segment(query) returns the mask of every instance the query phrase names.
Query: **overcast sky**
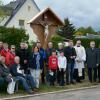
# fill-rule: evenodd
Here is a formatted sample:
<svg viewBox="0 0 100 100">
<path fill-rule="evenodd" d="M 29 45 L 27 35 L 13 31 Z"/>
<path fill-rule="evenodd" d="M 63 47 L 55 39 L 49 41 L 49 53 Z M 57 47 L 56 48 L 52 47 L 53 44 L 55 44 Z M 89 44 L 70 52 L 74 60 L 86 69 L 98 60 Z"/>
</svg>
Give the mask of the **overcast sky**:
<svg viewBox="0 0 100 100">
<path fill-rule="evenodd" d="M 74 25 L 74 26 L 78 27 L 85 26 L 83 27 L 91 26 L 95 29 L 100 31 L 100 0 L 35 0 L 40 9 L 42 9 L 48 6 L 50 6 L 58 15 L 58 17 L 59 15 L 61 19 L 67 18 L 67 16 L 70 20 Z M 11 1 L 13 0 L 4 0 L 2 1 L 6 4 Z"/>
</svg>

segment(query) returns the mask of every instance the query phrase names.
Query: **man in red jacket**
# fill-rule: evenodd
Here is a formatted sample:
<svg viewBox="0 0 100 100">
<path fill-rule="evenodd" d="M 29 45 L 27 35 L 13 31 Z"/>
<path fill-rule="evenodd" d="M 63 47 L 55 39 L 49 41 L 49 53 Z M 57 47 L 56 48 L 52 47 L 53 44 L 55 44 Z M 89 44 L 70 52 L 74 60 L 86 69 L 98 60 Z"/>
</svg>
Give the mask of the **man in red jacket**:
<svg viewBox="0 0 100 100">
<path fill-rule="evenodd" d="M 54 85 L 54 83 L 56 79 L 56 73 L 58 65 L 58 61 L 56 53 L 55 49 L 54 51 L 53 49 L 52 54 L 49 58 L 49 79 L 50 85 Z"/>
<path fill-rule="evenodd" d="M 5 43 L 3 45 L 3 49 L 1 51 L 1 56 L 7 57 L 6 56 L 7 52 L 9 52 L 8 45 L 9 44 Z"/>
<path fill-rule="evenodd" d="M 14 59 L 16 55 L 15 52 L 15 45 L 11 45 L 11 48 L 9 52 L 7 52 L 6 57 L 6 64 L 9 68 L 10 67 L 14 64 Z"/>
</svg>

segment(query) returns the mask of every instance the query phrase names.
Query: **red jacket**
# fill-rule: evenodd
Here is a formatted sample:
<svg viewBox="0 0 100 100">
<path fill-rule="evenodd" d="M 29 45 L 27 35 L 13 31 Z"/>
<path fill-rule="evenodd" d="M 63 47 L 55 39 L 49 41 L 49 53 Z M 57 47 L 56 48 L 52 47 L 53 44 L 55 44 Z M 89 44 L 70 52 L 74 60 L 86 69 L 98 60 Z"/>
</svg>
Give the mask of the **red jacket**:
<svg viewBox="0 0 100 100">
<path fill-rule="evenodd" d="M 9 67 L 13 65 L 14 63 L 14 59 L 16 55 L 10 52 L 7 52 L 6 57 L 6 65 Z"/>
<path fill-rule="evenodd" d="M 14 65 L 14 61 L 15 55 L 10 52 L 10 50 L 6 51 L 4 48 L 1 52 L 1 56 L 4 56 L 5 58 L 5 63 L 9 68 L 13 63 Z"/>
<path fill-rule="evenodd" d="M 49 59 L 49 69 L 52 70 L 56 70 L 58 66 L 58 60 L 56 56 L 50 56 Z"/>
<path fill-rule="evenodd" d="M 1 50 L 2 52 L 3 48 L 0 48 L 0 56 L 1 54 Z"/>
<path fill-rule="evenodd" d="M 6 56 L 7 52 L 9 52 L 9 50 L 7 51 L 4 49 L 2 49 L 1 52 L 1 56 L 7 57 Z"/>
</svg>

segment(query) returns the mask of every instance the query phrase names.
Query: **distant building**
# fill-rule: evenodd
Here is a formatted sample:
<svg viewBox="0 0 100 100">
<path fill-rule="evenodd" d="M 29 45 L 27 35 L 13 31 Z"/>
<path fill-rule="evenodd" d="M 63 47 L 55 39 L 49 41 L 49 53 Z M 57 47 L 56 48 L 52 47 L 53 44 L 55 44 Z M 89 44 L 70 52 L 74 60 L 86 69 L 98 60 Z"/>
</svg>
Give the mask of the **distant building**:
<svg viewBox="0 0 100 100">
<path fill-rule="evenodd" d="M 100 35 L 99 34 L 95 35 L 96 34 L 91 34 L 87 33 L 85 36 L 79 35 L 74 38 L 79 39 L 85 39 L 83 38 L 87 39 L 91 39 L 100 38 Z"/>
<path fill-rule="evenodd" d="M 3 7 L 10 8 L 12 9 L 11 15 L 10 16 L 6 16 L 6 17 L 0 20 L 0 25 L 3 26 L 10 27 L 21 28 L 25 29 L 27 34 L 29 34 L 30 40 L 36 41 L 37 39 L 36 35 L 32 33 L 34 32 L 33 31 L 27 23 L 29 20 L 33 18 L 33 16 L 34 16 L 40 12 L 40 10 L 34 0 L 15 0 L 17 1 L 13 1 Z"/>
</svg>

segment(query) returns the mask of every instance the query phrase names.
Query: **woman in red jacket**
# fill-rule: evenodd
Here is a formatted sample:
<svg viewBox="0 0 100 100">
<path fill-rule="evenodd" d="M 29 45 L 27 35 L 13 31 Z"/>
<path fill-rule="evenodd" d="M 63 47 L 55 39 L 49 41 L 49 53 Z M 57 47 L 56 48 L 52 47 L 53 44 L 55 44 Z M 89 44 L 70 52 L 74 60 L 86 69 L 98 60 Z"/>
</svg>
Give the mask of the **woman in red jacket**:
<svg viewBox="0 0 100 100">
<path fill-rule="evenodd" d="M 49 58 L 49 79 L 50 85 L 53 85 L 54 87 L 54 83 L 56 79 L 56 73 L 58 65 L 58 61 L 56 53 L 55 49 L 54 51 L 53 49 L 52 54 Z"/>
</svg>

